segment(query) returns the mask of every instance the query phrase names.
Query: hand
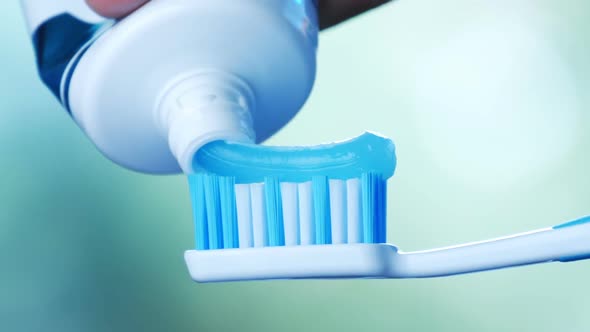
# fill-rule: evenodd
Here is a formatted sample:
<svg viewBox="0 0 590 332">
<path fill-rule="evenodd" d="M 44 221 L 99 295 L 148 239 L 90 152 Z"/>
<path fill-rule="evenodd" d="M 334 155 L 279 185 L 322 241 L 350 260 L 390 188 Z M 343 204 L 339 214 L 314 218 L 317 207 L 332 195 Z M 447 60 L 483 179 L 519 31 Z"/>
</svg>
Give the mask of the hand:
<svg viewBox="0 0 590 332">
<path fill-rule="evenodd" d="M 391 0 L 319 0 L 320 24 L 321 29 L 330 27 L 385 3 Z M 143 5 L 150 0 L 85 0 L 96 12 L 105 17 L 118 18 L 124 17 Z"/>
</svg>

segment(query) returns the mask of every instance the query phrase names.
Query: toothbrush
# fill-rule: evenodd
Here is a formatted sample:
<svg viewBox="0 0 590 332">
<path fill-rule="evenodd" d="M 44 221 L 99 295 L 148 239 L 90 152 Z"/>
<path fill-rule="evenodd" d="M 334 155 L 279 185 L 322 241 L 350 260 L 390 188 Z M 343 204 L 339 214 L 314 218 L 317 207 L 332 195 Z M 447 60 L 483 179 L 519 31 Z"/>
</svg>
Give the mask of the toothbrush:
<svg viewBox="0 0 590 332">
<path fill-rule="evenodd" d="M 199 282 L 281 279 L 334 278 L 418 278 L 439 277 L 554 261 L 567 262 L 590 258 L 590 217 L 548 228 L 491 240 L 417 252 L 404 252 L 385 242 L 386 180 L 393 175 L 396 162 L 394 144 L 388 139 L 367 133 L 351 141 L 311 148 L 270 148 L 220 142 L 213 143 L 196 156 L 193 166 L 202 171 L 189 177 L 195 219 L 197 249 L 185 252 L 185 260 L 192 278 Z"/>
</svg>

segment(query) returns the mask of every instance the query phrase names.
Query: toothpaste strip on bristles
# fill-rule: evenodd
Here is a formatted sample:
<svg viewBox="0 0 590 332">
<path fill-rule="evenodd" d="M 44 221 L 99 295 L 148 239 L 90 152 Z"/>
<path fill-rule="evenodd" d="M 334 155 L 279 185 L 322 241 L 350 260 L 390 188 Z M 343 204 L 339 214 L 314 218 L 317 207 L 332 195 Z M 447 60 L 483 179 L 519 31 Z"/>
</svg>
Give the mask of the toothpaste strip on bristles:
<svg viewBox="0 0 590 332">
<path fill-rule="evenodd" d="M 354 243 L 384 243 L 386 231 L 386 182 L 393 174 L 396 164 L 395 149 L 391 140 L 371 133 L 366 133 L 350 141 L 312 147 L 269 147 L 223 142 L 213 142 L 201 149 L 194 158 L 194 167 L 198 173 L 188 176 L 193 206 L 198 250 Z"/>
</svg>

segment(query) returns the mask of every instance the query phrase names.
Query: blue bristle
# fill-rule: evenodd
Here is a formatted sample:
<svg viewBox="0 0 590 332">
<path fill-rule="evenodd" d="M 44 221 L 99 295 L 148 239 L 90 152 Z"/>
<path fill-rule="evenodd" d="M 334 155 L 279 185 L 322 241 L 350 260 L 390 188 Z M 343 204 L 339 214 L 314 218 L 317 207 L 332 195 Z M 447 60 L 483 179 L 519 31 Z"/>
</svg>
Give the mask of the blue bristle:
<svg viewBox="0 0 590 332">
<path fill-rule="evenodd" d="M 331 237 L 331 221 L 330 208 L 329 187 L 328 178 L 324 176 L 319 176 L 317 177 L 313 177 L 312 182 L 313 201 L 314 213 L 315 240 L 315 244 L 331 244 L 332 240 Z"/>
<path fill-rule="evenodd" d="M 265 203 L 267 223 L 268 241 L 269 246 L 285 246 L 285 240 L 283 216 L 281 195 L 280 188 L 280 183 L 278 178 L 265 178 Z"/>
<path fill-rule="evenodd" d="M 219 196 L 219 183 L 218 181 L 219 177 L 212 175 L 205 175 L 204 182 L 205 202 L 205 206 L 208 224 L 209 238 L 209 249 L 223 249 L 223 240 L 221 212 L 221 206 Z"/>
<path fill-rule="evenodd" d="M 238 231 L 236 206 L 235 197 L 235 179 L 230 177 L 219 177 L 219 187 L 220 207 L 222 223 L 223 241 L 223 248 L 227 249 L 230 248 L 238 248 L 239 244 Z"/>
<path fill-rule="evenodd" d="M 373 178 L 371 173 L 363 173 L 361 179 L 362 201 L 362 214 L 363 236 L 362 243 L 370 243 L 374 242 L 373 239 L 374 231 L 373 233 L 375 223 L 374 216 L 374 203 L 373 196 L 374 192 L 373 183 Z"/>
<path fill-rule="evenodd" d="M 195 230 L 196 250 L 205 250 L 209 249 L 207 222 L 207 218 L 205 210 L 205 197 L 203 181 L 204 179 L 203 175 L 189 176 L 189 185 L 193 210 L 193 216 L 195 224 Z"/>
<path fill-rule="evenodd" d="M 386 212 L 385 208 L 386 204 L 385 196 L 386 192 L 385 182 L 380 175 L 372 173 L 364 173 L 361 178 L 362 188 L 362 206 L 363 216 L 362 220 L 363 228 L 363 243 L 378 243 L 385 242 L 385 236 Z"/>
<path fill-rule="evenodd" d="M 377 214 L 376 219 L 378 223 L 378 227 L 376 228 L 377 234 L 377 243 L 386 243 L 387 220 L 386 216 L 387 208 L 387 184 L 385 180 L 379 175 L 377 175 L 378 191 L 376 192 L 377 208 Z"/>
</svg>

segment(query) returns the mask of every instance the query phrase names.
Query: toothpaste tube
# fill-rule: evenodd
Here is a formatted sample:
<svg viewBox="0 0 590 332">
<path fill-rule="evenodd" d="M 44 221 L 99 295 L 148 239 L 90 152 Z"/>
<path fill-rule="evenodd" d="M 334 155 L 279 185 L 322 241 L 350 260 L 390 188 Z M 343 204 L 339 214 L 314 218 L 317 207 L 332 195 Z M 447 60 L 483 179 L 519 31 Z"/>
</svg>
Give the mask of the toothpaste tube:
<svg viewBox="0 0 590 332">
<path fill-rule="evenodd" d="M 129 169 L 153 174 L 194 173 L 193 162 L 196 151 L 211 141 L 222 140 L 250 143 L 262 142 L 279 130 L 296 115 L 309 96 L 315 79 L 318 32 L 317 0 L 153 0 L 122 20 L 107 20 L 93 13 L 83 0 L 21 0 L 37 58 L 39 73 L 43 81 L 86 134 L 106 157 Z"/>
</svg>

